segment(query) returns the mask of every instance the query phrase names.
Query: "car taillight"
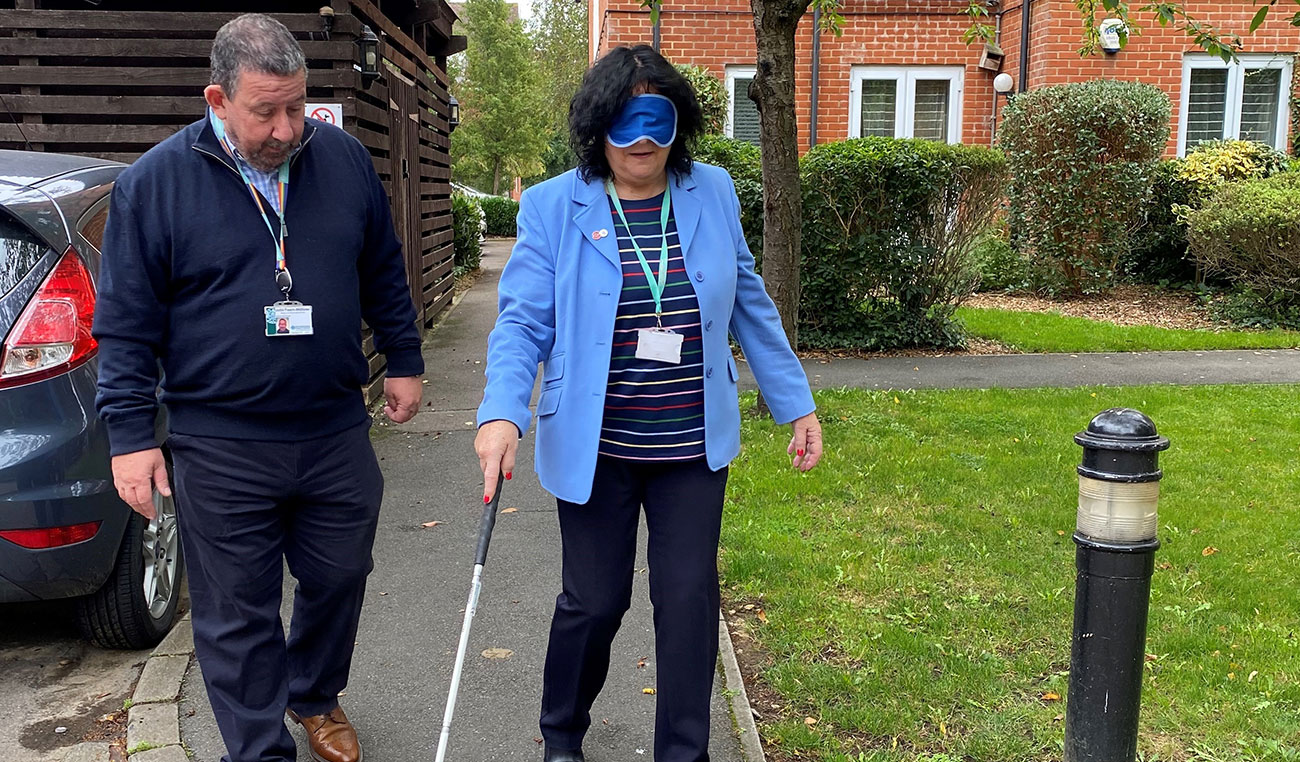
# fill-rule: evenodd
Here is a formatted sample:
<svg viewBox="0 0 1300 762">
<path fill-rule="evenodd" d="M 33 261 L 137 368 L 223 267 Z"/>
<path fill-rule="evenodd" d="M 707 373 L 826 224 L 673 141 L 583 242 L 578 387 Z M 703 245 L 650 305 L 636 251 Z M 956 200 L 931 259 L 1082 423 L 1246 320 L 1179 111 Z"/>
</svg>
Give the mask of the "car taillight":
<svg viewBox="0 0 1300 762">
<path fill-rule="evenodd" d="M 0 367 L 0 389 L 36 381 L 66 372 L 88 361 L 97 351 L 97 343 L 91 334 L 95 305 L 95 291 L 89 271 L 74 249 L 69 248 L 43 283 L 18 319 L 3 346 L 3 363 Z"/>
<path fill-rule="evenodd" d="M 95 521 L 80 524 L 49 528 L 10 530 L 0 530 L 0 537 L 26 549 L 46 549 L 74 544 L 93 538 L 103 522 Z"/>
</svg>

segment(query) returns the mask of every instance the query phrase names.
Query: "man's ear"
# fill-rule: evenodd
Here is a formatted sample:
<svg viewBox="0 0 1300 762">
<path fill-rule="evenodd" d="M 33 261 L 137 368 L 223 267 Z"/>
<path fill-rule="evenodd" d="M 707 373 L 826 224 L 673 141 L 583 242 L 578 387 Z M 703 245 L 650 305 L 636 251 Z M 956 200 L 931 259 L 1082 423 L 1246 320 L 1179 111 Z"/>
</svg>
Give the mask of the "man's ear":
<svg viewBox="0 0 1300 762">
<path fill-rule="evenodd" d="M 219 119 L 225 120 L 229 99 L 222 86 L 218 84 L 211 84 L 205 88 L 204 93 L 205 100 Z"/>
</svg>

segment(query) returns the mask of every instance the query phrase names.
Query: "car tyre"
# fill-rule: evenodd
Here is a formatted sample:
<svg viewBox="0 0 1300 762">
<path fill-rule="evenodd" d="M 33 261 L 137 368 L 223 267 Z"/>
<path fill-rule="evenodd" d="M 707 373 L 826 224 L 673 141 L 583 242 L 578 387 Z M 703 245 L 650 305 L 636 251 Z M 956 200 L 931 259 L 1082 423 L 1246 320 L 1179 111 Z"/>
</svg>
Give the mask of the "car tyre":
<svg viewBox="0 0 1300 762">
<path fill-rule="evenodd" d="M 184 561 L 177 523 L 174 497 L 165 498 L 155 493 L 156 518 L 152 522 L 132 510 L 113 569 L 101 589 L 78 601 L 78 623 L 84 636 L 101 647 L 136 650 L 153 647 L 165 637 L 175 622 L 184 576 Z"/>
</svg>

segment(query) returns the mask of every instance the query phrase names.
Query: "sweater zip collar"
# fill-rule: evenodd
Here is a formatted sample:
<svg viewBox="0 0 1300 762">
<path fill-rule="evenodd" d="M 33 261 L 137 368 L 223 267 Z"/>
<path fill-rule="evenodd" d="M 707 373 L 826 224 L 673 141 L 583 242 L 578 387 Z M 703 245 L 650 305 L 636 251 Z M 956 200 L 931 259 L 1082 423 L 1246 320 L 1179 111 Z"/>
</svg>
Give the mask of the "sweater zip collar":
<svg viewBox="0 0 1300 762">
<path fill-rule="evenodd" d="M 215 159 L 239 177 L 239 170 L 218 142 L 211 126 L 205 117 L 203 130 L 191 147 L 198 152 Z M 305 128 L 301 146 L 289 159 L 291 168 L 303 153 L 318 128 L 309 124 Z"/>
</svg>

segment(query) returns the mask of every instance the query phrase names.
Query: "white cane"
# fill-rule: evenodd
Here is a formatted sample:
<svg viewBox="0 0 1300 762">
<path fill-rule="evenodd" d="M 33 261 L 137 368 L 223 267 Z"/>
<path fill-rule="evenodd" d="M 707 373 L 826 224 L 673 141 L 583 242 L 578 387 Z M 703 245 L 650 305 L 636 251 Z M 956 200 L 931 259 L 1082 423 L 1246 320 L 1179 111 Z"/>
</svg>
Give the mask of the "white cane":
<svg viewBox="0 0 1300 762">
<path fill-rule="evenodd" d="M 496 518 L 501 492 L 500 483 L 495 494 L 489 503 L 484 507 L 480 525 L 478 544 L 470 592 L 466 608 L 440 736 L 436 756 L 436 762 L 444 762 L 454 712 L 473 618 L 475 614 L 482 585 L 481 579 Z"/>
</svg>

